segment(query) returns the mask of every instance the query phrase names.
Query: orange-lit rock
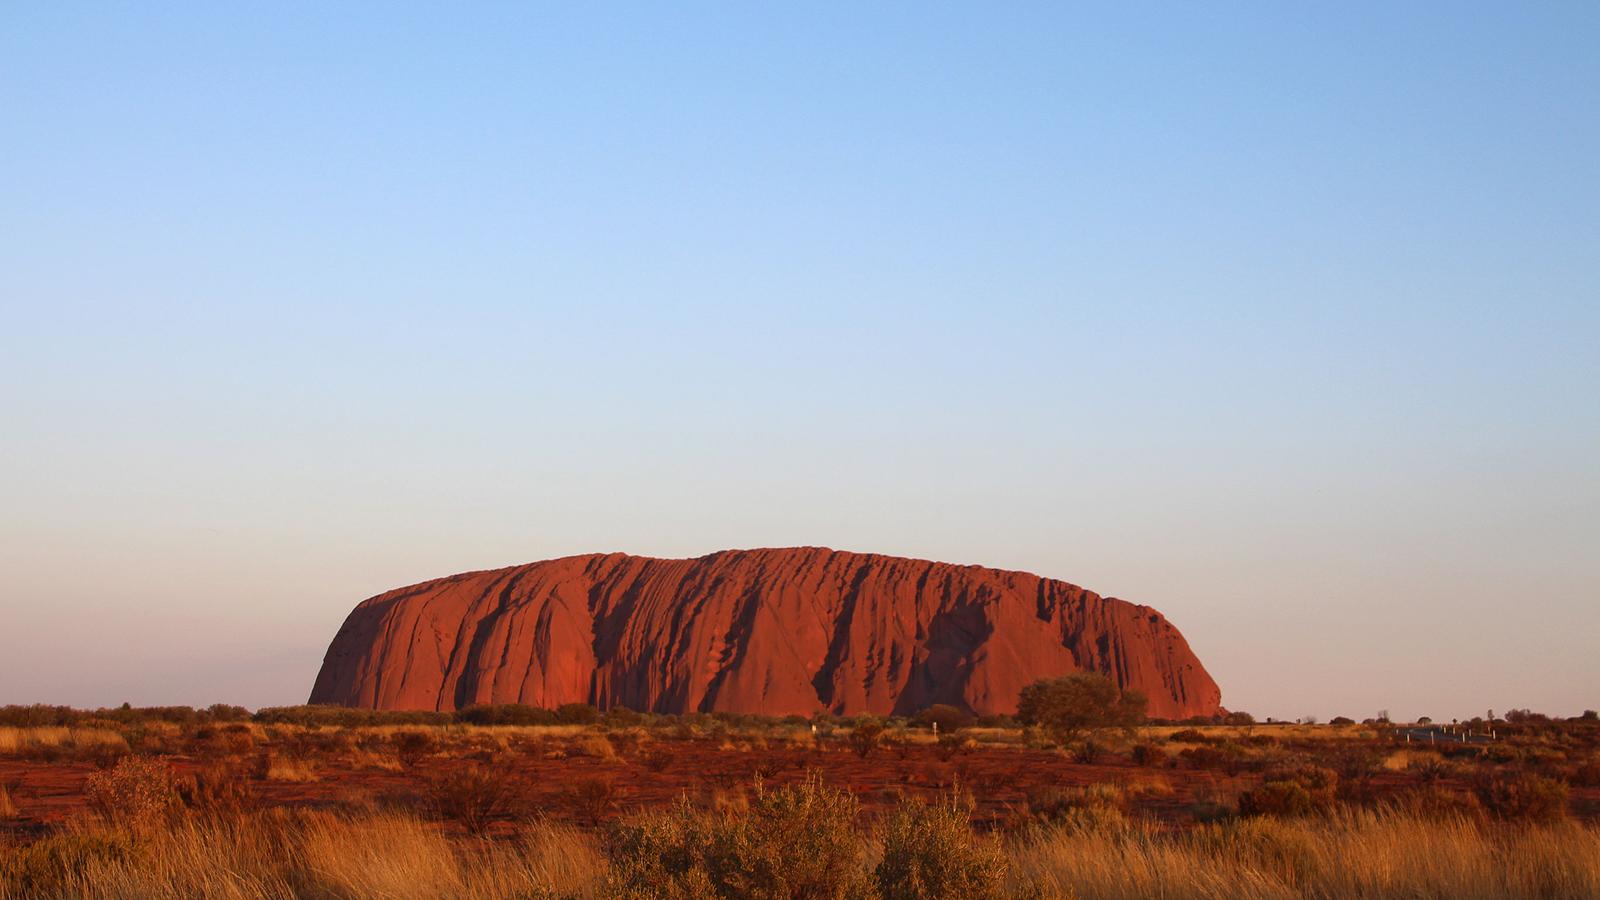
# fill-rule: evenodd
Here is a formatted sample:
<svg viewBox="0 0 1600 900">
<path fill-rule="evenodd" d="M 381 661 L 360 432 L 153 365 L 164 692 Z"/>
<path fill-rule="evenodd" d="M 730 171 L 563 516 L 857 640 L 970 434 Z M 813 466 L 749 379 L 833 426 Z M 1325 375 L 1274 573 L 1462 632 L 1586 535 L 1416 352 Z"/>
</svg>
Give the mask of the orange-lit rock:
<svg viewBox="0 0 1600 900">
<path fill-rule="evenodd" d="M 950 703 L 982 713 L 1012 712 L 1021 688 L 1036 679 L 1082 670 L 1099 671 L 1149 696 L 1152 717 L 1211 715 L 1220 709 L 1220 691 L 1175 627 L 1155 610 L 1026 573 L 816 548 L 724 551 L 695 559 L 658 559 L 615 554 L 577 556 L 443 578 L 382 594 L 357 605 L 331 643 L 309 701 L 386 709 L 454 709 L 481 703 L 521 703 L 549 707 L 573 701 L 659 712 L 857 713 L 909 714 L 934 703 Z"/>
</svg>

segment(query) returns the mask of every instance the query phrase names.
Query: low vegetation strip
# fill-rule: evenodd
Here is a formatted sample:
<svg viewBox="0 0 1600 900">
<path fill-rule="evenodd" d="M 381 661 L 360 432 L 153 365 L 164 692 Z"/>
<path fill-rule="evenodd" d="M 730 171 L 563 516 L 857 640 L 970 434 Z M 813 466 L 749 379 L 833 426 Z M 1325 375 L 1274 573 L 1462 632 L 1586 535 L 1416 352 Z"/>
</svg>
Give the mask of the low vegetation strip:
<svg viewBox="0 0 1600 900">
<path fill-rule="evenodd" d="M 877 819 L 863 819 L 852 796 L 812 778 L 783 788 L 759 791 L 745 809 L 704 810 L 688 802 L 625 818 L 597 833 L 531 819 L 507 837 L 452 835 L 428 820 L 394 811 L 275 810 L 217 815 L 184 814 L 154 829 L 127 822 L 84 820 L 45 838 L 0 849 L 0 898 L 250 897 L 903 898 L 1143 898 L 1600 897 L 1600 830 L 1578 824 L 1497 826 L 1457 816 L 1436 817 L 1395 809 L 1347 811 L 1312 819 L 1243 818 L 1176 832 L 1116 815 L 1074 817 L 1005 834 L 981 835 L 969 828 L 959 794 L 934 804 L 910 802 Z"/>
<path fill-rule="evenodd" d="M 1033 693 L 1021 721 L 979 720 L 956 708 L 933 707 L 909 718 L 650 715 L 625 710 L 478 708 L 436 722 L 301 708 L 250 713 L 237 708 L 75 711 L 49 707 L 0 708 L 0 900 L 41 897 L 531 897 L 618 898 L 739 897 L 1587 897 L 1600 896 L 1600 715 L 1557 720 L 1521 713 L 1494 721 L 1492 744 L 1419 744 L 1383 720 L 1323 725 L 1256 723 L 1238 712 L 1216 721 L 1140 724 L 1135 701 L 1097 685 L 1058 681 Z"/>
</svg>

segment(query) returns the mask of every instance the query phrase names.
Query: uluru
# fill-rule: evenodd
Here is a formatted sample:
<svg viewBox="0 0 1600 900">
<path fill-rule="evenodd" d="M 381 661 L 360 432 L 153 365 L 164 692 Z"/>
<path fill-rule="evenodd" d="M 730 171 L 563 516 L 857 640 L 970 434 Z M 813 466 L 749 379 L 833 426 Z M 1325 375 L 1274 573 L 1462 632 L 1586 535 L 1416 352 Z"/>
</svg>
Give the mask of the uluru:
<svg viewBox="0 0 1600 900">
<path fill-rule="evenodd" d="M 1210 716 L 1220 711 L 1221 692 L 1177 629 L 1155 610 L 1037 575 L 974 566 L 807 547 L 724 551 L 693 559 L 650 558 L 617 553 L 574 556 L 442 578 L 384 593 L 358 604 L 332 639 L 309 702 L 381 709 L 453 710 L 479 704 L 518 703 L 547 707 L 573 702 L 665 713 L 716 711 L 769 714 L 909 714 L 940 702 L 983 714 L 1014 712 L 1021 687 L 1039 679 L 1079 671 L 1099 672 L 1148 696 L 1151 717 Z"/>
</svg>

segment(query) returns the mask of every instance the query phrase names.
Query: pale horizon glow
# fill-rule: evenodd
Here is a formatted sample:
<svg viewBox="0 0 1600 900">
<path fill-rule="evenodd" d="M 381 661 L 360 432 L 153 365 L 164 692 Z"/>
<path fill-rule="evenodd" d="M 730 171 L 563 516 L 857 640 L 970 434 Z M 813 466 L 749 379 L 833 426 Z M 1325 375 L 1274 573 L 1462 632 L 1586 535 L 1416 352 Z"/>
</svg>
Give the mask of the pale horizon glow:
<svg viewBox="0 0 1600 900">
<path fill-rule="evenodd" d="M 1600 6 L 1553 3 L 1098 8 L 883 8 L 409 6 L 19 5 L 0 10 L 0 423 L 0 703 L 285 705 L 305 701 L 328 641 L 356 602 L 391 588 L 458 572 L 594 551 L 689 557 L 734 548 L 811 545 L 1030 571 L 1161 610 L 1183 633 L 1234 708 L 1265 716 L 1462 718 L 1519 707 L 1572 716 L 1600 704 Z"/>
</svg>

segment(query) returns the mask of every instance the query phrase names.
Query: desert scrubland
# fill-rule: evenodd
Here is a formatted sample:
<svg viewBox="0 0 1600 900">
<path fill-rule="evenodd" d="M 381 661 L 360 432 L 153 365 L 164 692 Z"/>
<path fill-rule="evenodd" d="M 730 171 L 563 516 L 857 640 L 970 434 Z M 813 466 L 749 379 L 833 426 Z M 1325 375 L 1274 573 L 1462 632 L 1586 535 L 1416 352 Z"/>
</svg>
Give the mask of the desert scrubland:
<svg viewBox="0 0 1600 900">
<path fill-rule="evenodd" d="M 1439 730 L 1377 722 L 1322 725 L 1190 722 L 1063 731 L 936 708 L 910 719 L 647 715 L 571 704 L 558 710 L 485 706 L 454 713 L 403 713 L 302 706 L 249 713 L 237 707 L 82 710 L 10 706 L 0 717 L 0 897 L 696 897 L 700 896 L 805 897 L 1552 897 L 1600 895 L 1600 720 L 1552 720 L 1526 713 Z"/>
</svg>

